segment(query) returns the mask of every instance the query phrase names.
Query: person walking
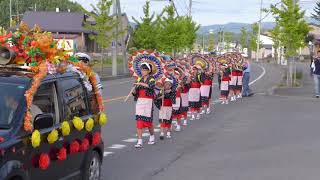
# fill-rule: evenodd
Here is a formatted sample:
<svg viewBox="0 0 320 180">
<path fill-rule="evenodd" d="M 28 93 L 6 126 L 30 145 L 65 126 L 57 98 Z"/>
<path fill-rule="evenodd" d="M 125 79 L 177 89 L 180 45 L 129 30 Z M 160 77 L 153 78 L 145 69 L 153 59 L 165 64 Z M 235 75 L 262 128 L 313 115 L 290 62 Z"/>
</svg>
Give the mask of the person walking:
<svg viewBox="0 0 320 180">
<path fill-rule="evenodd" d="M 250 79 L 251 65 L 249 61 L 250 60 L 245 60 L 245 61 L 243 65 L 243 70 L 244 68 L 243 74 L 242 85 L 243 87 L 242 92 L 242 96 L 245 97 L 251 96 L 253 94 L 251 94 L 249 85 Z"/>
<path fill-rule="evenodd" d="M 311 67 L 313 71 L 313 75 L 315 88 L 315 97 L 318 98 L 320 97 L 320 49 L 317 53 L 317 57 L 313 59 L 315 60 L 313 62 L 311 66 Z"/>
<path fill-rule="evenodd" d="M 150 135 L 148 144 L 152 145 L 155 144 L 155 140 L 153 122 L 153 102 L 155 95 L 154 88 L 155 90 L 155 80 L 152 74 L 152 65 L 148 63 L 143 63 L 142 62 L 140 70 L 141 68 L 142 77 L 138 79 L 136 83 L 134 83 L 134 90 L 132 93 L 136 102 L 136 115 L 135 113 L 136 124 L 138 139 L 137 144 L 134 146 L 137 148 L 142 148 L 143 146 L 142 133 L 143 135 L 143 129 L 147 128 L 149 131 Z"/>
</svg>

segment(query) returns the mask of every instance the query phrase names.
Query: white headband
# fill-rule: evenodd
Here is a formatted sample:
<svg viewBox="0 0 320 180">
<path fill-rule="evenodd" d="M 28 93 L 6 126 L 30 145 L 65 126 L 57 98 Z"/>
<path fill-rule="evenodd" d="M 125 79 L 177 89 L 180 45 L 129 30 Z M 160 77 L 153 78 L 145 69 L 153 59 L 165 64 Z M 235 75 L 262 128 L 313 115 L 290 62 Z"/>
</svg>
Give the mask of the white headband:
<svg viewBox="0 0 320 180">
<path fill-rule="evenodd" d="M 151 69 L 151 67 L 149 63 L 144 62 L 144 63 L 141 64 L 141 66 L 144 65 L 146 65 L 150 71 Z"/>
<path fill-rule="evenodd" d="M 166 77 L 165 82 L 171 82 L 169 83 L 173 84 L 173 80 L 172 80 L 168 78 L 167 79 Z"/>
</svg>

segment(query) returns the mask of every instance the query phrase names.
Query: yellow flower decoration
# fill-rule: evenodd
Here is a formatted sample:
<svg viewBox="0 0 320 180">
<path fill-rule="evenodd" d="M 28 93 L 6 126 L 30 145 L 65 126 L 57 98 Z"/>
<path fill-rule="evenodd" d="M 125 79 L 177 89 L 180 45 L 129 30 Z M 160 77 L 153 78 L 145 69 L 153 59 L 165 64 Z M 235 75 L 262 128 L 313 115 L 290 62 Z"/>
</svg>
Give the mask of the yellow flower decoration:
<svg viewBox="0 0 320 180">
<path fill-rule="evenodd" d="M 79 131 L 81 131 L 84 127 L 84 123 L 82 119 L 78 117 L 74 117 L 74 119 L 72 121 L 75 128 Z"/>
<path fill-rule="evenodd" d="M 70 126 L 69 122 L 65 121 L 61 124 L 62 134 L 64 136 L 68 136 L 70 133 Z"/>
<path fill-rule="evenodd" d="M 100 113 L 99 120 L 99 125 L 102 126 L 106 124 L 108 120 L 108 119 L 105 113 Z"/>
<path fill-rule="evenodd" d="M 32 133 L 31 140 L 32 146 L 35 148 L 40 146 L 41 138 L 40 132 L 37 130 L 36 130 Z"/>
<path fill-rule="evenodd" d="M 85 126 L 86 130 L 89 132 L 91 132 L 94 126 L 94 120 L 91 118 L 89 118 L 86 123 Z"/>
<path fill-rule="evenodd" d="M 51 144 L 55 143 L 58 139 L 58 135 L 59 135 L 57 130 L 55 129 L 56 130 L 52 130 L 50 134 L 48 135 L 47 139 L 49 143 L 50 144 Z"/>
</svg>

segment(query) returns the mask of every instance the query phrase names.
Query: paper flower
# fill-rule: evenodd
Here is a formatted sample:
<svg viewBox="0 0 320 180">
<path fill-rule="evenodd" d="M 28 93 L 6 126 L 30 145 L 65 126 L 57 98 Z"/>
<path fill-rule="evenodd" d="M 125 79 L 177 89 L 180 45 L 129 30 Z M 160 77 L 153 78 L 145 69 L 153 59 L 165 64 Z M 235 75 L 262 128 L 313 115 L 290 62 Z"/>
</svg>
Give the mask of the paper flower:
<svg viewBox="0 0 320 180">
<path fill-rule="evenodd" d="M 58 136 L 59 136 L 58 132 L 55 128 L 55 130 L 52 130 L 51 133 L 50 132 L 47 138 L 47 139 L 49 143 L 49 144 L 53 144 L 54 143 L 58 140 Z"/>
<path fill-rule="evenodd" d="M 80 146 L 80 151 L 83 152 L 87 151 L 89 147 L 89 140 L 86 138 L 85 137 L 82 141 L 82 142 Z"/>
<path fill-rule="evenodd" d="M 100 143 L 101 139 L 101 133 L 100 132 L 96 132 L 96 134 L 95 132 L 92 138 L 92 145 L 95 146 L 96 146 Z"/>
<path fill-rule="evenodd" d="M 71 155 L 72 154 L 79 152 L 80 145 L 79 144 L 77 140 L 76 140 L 72 142 L 71 143 L 69 148 L 71 148 L 69 150 Z"/>
<path fill-rule="evenodd" d="M 84 127 L 84 123 L 82 119 L 78 117 L 74 117 L 74 119 L 72 121 L 75 128 L 79 131 L 81 131 Z"/>
<path fill-rule="evenodd" d="M 64 121 L 61 125 L 62 133 L 63 136 L 68 136 L 70 133 L 70 126 L 68 121 Z"/>
<path fill-rule="evenodd" d="M 57 159 L 63 161 L 61 160 L 65 160 L 67 156 L 67 152 L 66 148 L 62 147 L 57 154 Z"/>
<path fill-rule="evenodd" d="M 99 125 L 102 126 L 106 124 L 108 120 L 106 114 L 104 113 L 100 113 L 99 118 Z"/>
<path fill-rule="evenodd" d="M 39 162 L 39 167 L 40 169 L 45 170 L 49 167 L 50 163 L 50 158 L 48 154 L 44 153 L 42 153 L 41 155 L 40 153 Z"/>
<path fill-rule="evenodd" d="M 36 130 L 32 133 L 31 140 L 32 146 L 35 148 L 40 146 L 41 140 L 41 136 L 39 131 L 37 130 Z"/>
<path fill-rule="evenodd" d="M 86 130 L 89 132 L 91 132 L 94 126 L 94 120 L 91 118 L 89 118 L 86 123 L 85 126 Z"/>
</svg>

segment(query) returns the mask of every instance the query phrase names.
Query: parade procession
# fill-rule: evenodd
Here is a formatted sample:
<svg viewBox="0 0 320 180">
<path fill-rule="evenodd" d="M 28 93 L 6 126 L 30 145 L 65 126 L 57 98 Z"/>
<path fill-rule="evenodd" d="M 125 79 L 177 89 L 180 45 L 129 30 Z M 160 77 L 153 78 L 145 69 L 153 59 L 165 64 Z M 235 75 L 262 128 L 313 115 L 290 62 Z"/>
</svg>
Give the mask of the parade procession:
<svg viewBox="0 0 320 180">
<path fill-rule="evenodd" d="M 320 120 L 319 108 L 320 88 L 320 0 L 135 0 L 0 0 L 0 180 L 318 180 L 320 176 Z"/>
<path fill-rule="evenodd" d="M 212 100 L 212 95 L 214 80 L 217 76 L 220 92 L 220 100 L 221 104 L 227 104 L 231 101 L 235 101 L 242 98 L 242 84 L 243 72 L 247 67 L 244 59 L 240 53 L 229 53 L 219 56 L 206 56 L 199 54 L 195 54 L 189 55 L 183 58 L 174 59 L 169 56 L 154 51 L 140 50 L 131 55 L 128 67 L 132 76 L 136 81 L 125 101 L 132 95 L 136 103 L 135 110 L 135 117 L 138 141 L 135 148 L 143 148 L 143 143 L 142 134 L 144 129 L 148 129 L 150 135 L 148 143 L 151 145 L 155 144 L 154 124 L 153 120 L 158 120 L 161 131 L 159 136 L 160 140 L 169 139 L 172 137 L 172 130 L 178 132 L 188 125 L 188 121 L 199 120 L 214 111 L 214 104 Z M 154 113 L 155 108 L 159 110 L 159 116 L 155 118 Z"/>
</svg>

